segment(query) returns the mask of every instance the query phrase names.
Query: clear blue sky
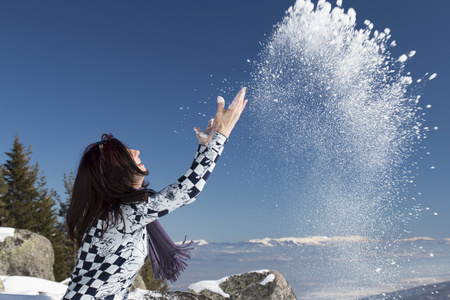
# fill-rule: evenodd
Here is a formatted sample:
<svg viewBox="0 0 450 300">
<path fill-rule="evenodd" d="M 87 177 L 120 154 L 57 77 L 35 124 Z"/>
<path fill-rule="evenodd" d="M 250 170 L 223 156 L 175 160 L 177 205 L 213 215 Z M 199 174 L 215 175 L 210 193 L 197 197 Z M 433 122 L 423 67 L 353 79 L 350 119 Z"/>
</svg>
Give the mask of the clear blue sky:
<svg viewBox="0 0 450 300">
<path fill-rule="evenodd" d="M 0 1 L 0 163 L 4 163 L 16 133 L 23 144 L 33 146 L 32 162 L 38 161 L 47 178 L 49 187 L 53 187 L 63 196 L 63 174 L 75 170 L 84 147 L 99 139 L 103 132 L 112 133 L 130 147 L 141 150 L 141 158 L 151 173 L 148 179 L 155 190 L 173 182 L 186 171 L 195 152 L 197 142 L 192 127 L 204 127 L 216 108 L 216 96 L 221 95 L 229 102 L 244 81 L 248 81 L 251 68 L 246 59 L 254 60 L 261 49 L 260 43 L 294 2 L 285 0 L 209 1 L 25 1 Z M 412 50 L 418 51 L 407 67 L 417 79 L 427 72 L 439 74 L 423 91 L 422 105 L 431 104 L 426 119 L 430 127 L 438 126 L 439 130 L 430 132 L 425 143 L 430 154 L 420 162 L 420 174 L 416 187 L 422 194 L 419 201 L 431 209 L 410 226 L 413 236 L 449 237 L 450 219 L 450 160 L 448 155 L 450 146 L 450 93 L 448 87 L 450 80 L 450 25 L 448 19 L 450 2 L 446 0 L 385 0 L 369 1 L 343 0 L 343 7 L 356 9 L 358 27 L 362 27 L 365 19 L 369 19 L 379 31 L 389 27 L 397 44 L 394 53 L 399 56 Z M 244 114 L 205 190 L 194 204 L 179 210 L 163 219 L 163 224 L 176 241 L 188 234 L 188 238 L 215 241 L 239 241 L 254 238 L 315 235 L 327 233 L 310 230 L 292 230 L 292 224 L 306 217 L 281 198 L 272 200 L 273 194 L 262 191 L 275 188 L 261 182 L 249 171 L 252 167 L 246 157 L 254 154 L 246 139 L 249 135 L 250 114 Z"/>
</svg>

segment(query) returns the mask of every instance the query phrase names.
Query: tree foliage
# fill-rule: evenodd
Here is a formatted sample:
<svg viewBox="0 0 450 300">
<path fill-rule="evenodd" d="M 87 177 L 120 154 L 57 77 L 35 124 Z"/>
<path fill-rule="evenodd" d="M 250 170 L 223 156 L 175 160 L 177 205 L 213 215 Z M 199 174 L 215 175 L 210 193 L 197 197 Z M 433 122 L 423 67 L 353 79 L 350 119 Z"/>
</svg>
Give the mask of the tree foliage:
<svg viewBox="0 0 450 300">
<path fill-rule="evenodd" d="M 58 243 L 54 245 L 55 257 L 55 264 L 54 269 L 55 279 L 59 282 L 71 276 L 76 260 L 77 250 L 74 243 L 69 238 L 67 232 L 67 228 L 65 223 L 65 219 L 67 212 L 72 192 L 74 177 L 73 171 L 68 175 L 64 173 L 64 185 L 66 190 L 65 193 L 66 197 L 63 201 L 58 196 L 58 201 L 60 207 L 58 211 L 59 220 L 56 225 L 58 229 L 58 233 L 57 237 Z"/>
<path fill-rule="evenodd" d="M 5 176 L 6 170 L 3 165 L 0 165 L 0 226 L 3 226 L 1 225 L 7 221 L 5 220 L 9 218 L 9 213 L 6 207 L 6 203 L 4 201 L 4 196 L 6 192 L 8 187 L 5 180 Z"/>
<path fill-rule="evenodd" d="M 44 174 L 42 173 L 38 180 L 38 195 L 36 199 L 35 211 L 33 217 L 38 221 L 30 230 L 44 236 L 48 238 L 52 241 L 54 235 L 55 235 L 57 219 L 56 211 L 55 209 L 56 201 L 59 197 L 57 193 L 52 189 L 49 190 L 46 186 L 47 184 Z"/>
<path fill-rule="evenodd" d="M 38 173 L 39 169 L 37 163 L 34 167 L 30 165 L 30 156 L 32 152 L 31 145 L 26 152 L 17 135 L 14 140 L 13 147 L 10 152 L 5 152 L 8 157 L 4 166 L 6 171 L 4 175 L 4 179 L 7 186 L 5 194 L 1 197 L 4 207 L 8 212 L 8 218 L 2 219 L 0 225 L 10 227 L 33 230 L 38 222 L 34 214 L 37 208 L 37 200 L 39 196 L 39 192 L 36 185 L 38 177 Z"/>
<path fill-rule="evenodd" d="M 144 265 L 140 270 L 140 274 L 142 277 L 146 287 L 149 290 L 162 292 L 166 292 L 169 291 L 169 288 L 166 280 L 162 280 L 154 279 L 154 276 L 151 265 L 150 260 L 147 260 Z"/>
</svg>

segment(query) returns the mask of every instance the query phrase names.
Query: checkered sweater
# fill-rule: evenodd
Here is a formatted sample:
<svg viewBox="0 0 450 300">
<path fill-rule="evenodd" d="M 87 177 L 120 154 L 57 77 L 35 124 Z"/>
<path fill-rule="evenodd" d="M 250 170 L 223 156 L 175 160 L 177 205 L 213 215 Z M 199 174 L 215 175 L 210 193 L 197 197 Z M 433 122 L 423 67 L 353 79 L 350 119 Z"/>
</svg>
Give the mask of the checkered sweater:
<svg viewBox="0 0 450 300">
<path fill-rule="evenodd" d="M 199 145 L 194 161 L 186 174 L 170 185 L 150 197 L 147 202 L 130 205 L 122 205 L 122 209 L 126 223 L 118 222 L 108 229 L 101 239 L 102 220 L 92 227 L 85 237 L 84 243 L 79 249 L 77 261 L 67 291 L 62 299 L 127 299 L 130 286 L 144 263 L 148 254 L 148 248 L 146 224 L 150 223 L 172 211 L 187 204 L 192 203 L 203 188 L 219 157 L 227 140 L 225 136 L 216 132 L 207 146 Z"/>
</svg>

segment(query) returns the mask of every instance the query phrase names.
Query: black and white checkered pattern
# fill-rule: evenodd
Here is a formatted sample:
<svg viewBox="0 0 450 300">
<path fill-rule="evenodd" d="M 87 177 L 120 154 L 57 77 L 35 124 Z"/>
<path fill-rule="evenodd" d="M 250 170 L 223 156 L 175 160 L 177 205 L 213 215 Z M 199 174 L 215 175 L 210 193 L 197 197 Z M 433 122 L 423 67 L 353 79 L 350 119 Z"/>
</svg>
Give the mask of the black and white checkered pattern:
<svg viewBox="0 0 450 300">
<path fill-rule="evenodd" d="M 90 229 L 78 254 L 78 258 L 68 288 L 63 299 L 126 299 L 131 285 L 140 269 L 144 263 L 148 253 L 147 232 L 145 225 L 152 222 L 177 208 L 193 202 L 203 188 L 219 157 L 227 140 L 225 136 L 216 132 L 207 146 L 200 145 L 190 169 L 174 183 L 152 196 L 145 203 L 121 206 L 126 222 L 118 222 L 109 228 L 101 239 L 103 221 L 99 220 L 97 224 Z"/>
</svg>

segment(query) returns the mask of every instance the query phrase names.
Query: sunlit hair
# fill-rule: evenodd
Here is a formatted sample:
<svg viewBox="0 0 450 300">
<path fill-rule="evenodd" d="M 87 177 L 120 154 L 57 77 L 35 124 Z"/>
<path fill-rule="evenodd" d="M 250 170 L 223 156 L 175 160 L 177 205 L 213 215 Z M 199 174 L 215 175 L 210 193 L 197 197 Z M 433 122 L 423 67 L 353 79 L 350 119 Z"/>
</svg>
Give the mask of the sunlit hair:
<svg viewBox="0 0 450 300">
<path fill-rule="evenodd" d="M 121 205 L 140 203 L 147 200 L 149 195 L 155 193 L 152 189 L 147 189 L 148 183 L 144 183 L 140 190 L 133 187 L 133 179 L 135 175 L 147 175 L 148 171 L 143 172 L 138 167 L 128 151 L 128 148 L 111 134 L 103 134 L 100 142 L 90 144 L 85 150 L 80 162 L 74 184 L 66 220 L 69 236 L 79 248 L 83 244 L 84 235 L 98 222 L 100 217 L 103 221 L 102 236 L 109 226 L 120 221 L 124 222 L 124 218 Z"/>
</svg>

